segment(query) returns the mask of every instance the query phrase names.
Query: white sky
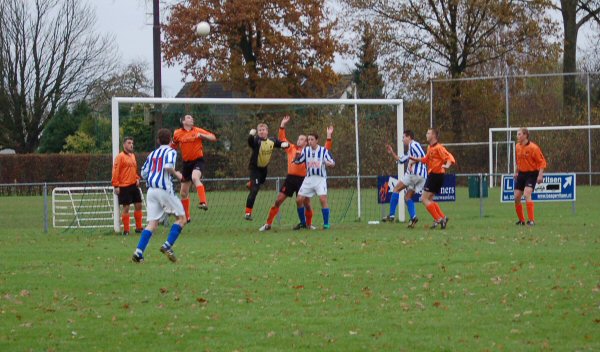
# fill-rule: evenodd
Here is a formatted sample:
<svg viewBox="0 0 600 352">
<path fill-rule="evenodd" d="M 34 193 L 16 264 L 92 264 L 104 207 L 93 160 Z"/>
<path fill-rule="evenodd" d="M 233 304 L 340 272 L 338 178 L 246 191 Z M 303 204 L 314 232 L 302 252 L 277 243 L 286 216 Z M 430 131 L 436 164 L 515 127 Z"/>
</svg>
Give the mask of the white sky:
<svg viewBox="0 0 600 352">
<path fill-rule="evenodd" d="M 146 61 L 149 67 L 148 77 L 152 80 L 152 14 L 152 0 L 89 0 L 96 10 L 98 31 L 103 34 L 109 33 L 114 35 L 121 58 L 122 63 L 126 64 L 135 61 Z M 163 63 L 162 70 L 163 97 L 174 97 L 183 85 L 180 66 L 168 67 Z M 353 67 L 352 62 L 338 58 L 334 66 L 335 70 L 339 72 L 349 72 Z M 589 45 L 590 28 L 587 26 L 578 36 L 579 46 L 585 48 Z M 161 0 L 161 10 L 166 2 L 172 2 L 176 0 Z M 162 17 L 164 21 L 164 12 Z"/>
</svg>

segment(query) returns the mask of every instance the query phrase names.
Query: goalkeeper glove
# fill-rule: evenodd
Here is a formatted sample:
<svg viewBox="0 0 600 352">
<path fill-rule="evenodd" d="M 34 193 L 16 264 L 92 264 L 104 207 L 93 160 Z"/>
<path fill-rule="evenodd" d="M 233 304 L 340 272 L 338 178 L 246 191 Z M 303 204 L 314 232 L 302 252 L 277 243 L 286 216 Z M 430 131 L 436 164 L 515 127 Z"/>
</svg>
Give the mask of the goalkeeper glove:
<svg viewBox="0 0 600 352">
<path fill-rule="evenodd" d="M 255 136 L 257 131 L 255 130 L 257 129 L 251 129 L 249 132 L 250 135 Z"/>
</svg>

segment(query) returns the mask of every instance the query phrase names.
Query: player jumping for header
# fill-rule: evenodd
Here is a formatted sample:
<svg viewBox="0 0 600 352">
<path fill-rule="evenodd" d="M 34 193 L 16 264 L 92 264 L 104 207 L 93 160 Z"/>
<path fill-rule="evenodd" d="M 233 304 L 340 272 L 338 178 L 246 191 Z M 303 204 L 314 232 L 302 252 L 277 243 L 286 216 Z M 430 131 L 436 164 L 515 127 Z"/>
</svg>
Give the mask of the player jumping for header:
<svg viewBox="0 0 600 352">
<path fill-rule="evenodd" d="M 200 181 L 204 170 L 204 161 L 203 140 L 214 142 L 218 139 L 213 133 L 198 127 L 194 127 L 194 118 L 190 115 L 186 115 L 180 120 L 182 128 L 177 129 L 174 133 L 173 140 L 170 147 L 176 150 L 179 146 L 181 149 L 183 164 L 182 172 L 183 178 L 180 191 L 181 199 L 186 215 L 187 222 L 191 222 L 190 211 L 190 203 L 189 192 L 192 182 L 195 184 L 199 199 L 198 207 L 204 210 L 208 210 L 208 206 L 204 184 Z"/>
</svg>

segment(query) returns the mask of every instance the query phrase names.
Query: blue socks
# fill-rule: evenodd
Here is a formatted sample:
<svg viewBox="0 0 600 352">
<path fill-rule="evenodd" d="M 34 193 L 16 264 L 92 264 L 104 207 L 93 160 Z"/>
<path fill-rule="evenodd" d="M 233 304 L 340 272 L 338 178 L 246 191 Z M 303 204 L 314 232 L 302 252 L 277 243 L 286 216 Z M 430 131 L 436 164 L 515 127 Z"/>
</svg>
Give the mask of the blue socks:
<svg viewBox="0 0 600 352">
<path fill-rule="evenodd" d="M 306 224 L 305 209 L 304 207 L 300 207 L 302 208 L 297 208 L 298 216 L 301 224 Z"/>
<path fill-rule="evenodd" d="M 136 253 L 141 254 L 144 252 L 149 242 L 152 235 L 152 232 L 148 230 L 144 229 L 141 234 L 139 242 L 137 248 Z"/>
<path fill-rule="evenodd" d="M 390 204 L 390 209 L 389 216 L 391 217 L 395 217 L 395 215 L 399 199 L 400 194 L 395 192 L 393 192 L 391 197 Z"/>
<path fill-rule="evenodd" d="M 330 209 L 328 208 L 323 208 L 322 211 L 323 218 L 324 222 L 324 225 L 329 225 Z"/>
<path fill-rule="evenodd" d="M 410 199 L 406 201 L 408 212 L 410 216 L 410 219 L 413 219 L 416 215 L 416 210 L 414 202 L 412 199 Z"/>
<path fill-rule="evenodd" d="M 178 224 L 176 223 L 172 225 L 168 238 L 164 245 L 165 245 L 166 248 L 170 248 L 174 245 L 182 230 L 182 227 Z"/>
</svg>

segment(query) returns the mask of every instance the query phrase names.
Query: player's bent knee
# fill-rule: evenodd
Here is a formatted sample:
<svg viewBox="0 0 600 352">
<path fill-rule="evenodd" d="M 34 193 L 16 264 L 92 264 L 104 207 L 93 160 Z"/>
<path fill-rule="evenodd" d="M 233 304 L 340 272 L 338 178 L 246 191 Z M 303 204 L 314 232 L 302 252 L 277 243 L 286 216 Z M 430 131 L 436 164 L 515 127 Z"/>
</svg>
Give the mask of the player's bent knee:
<svg viewBox="0 0 600 352">
<path fill-rule="evenodd" d="M 187 223 L 186 217 L 184 216 L 178 216 L 175 223 L 176 223 L 182 227 L 183 228 Z"/>
</svg>

